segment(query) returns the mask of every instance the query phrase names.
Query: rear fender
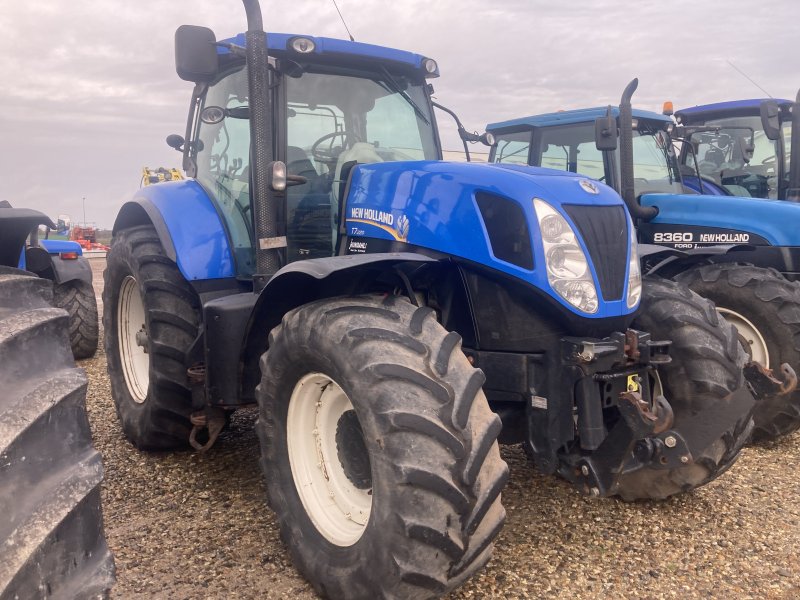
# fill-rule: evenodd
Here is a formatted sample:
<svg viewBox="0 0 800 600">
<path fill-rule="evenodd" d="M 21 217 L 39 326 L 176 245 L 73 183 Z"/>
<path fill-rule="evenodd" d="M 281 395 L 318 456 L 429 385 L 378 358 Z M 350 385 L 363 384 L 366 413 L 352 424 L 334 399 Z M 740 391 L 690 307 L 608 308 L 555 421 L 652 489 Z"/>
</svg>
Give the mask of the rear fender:
<svg viewBox="0 0 800 600">
<path fill-rule="evenodd" d="M 76 280 L 84 281 L 90 284 L 92 283 L 92 271 L 88 261 L 85 257 L 79 256 L 75 259 L 62 259 L 59 253 L 52 254 L 42 247 L 31 247 L 26 250 L 25 261 L 27 270 L 35 273 L 40 277 L 53 281 L 57 284 L 61 284 Z"/>
<path fill-rule="evenodd" d="M 215 206 L 204 190 L 195 180 L 186 181 L 168 182 L 147 186 L 139 190 L 132 200 L 123 205 L 114 224 L 114 234 L 123 229 L 141 225 L 151 224 L 155 229 L 167 256 L 176 263 L 183 276 L 190 282 L 204 280 L 230 278 L 236 276 L 233 256 L 226 231 Z"/>
<path fill-rule="evenodd" d="M 41 212 L 30 209 L 14 209 L 6 202 L 0 202 L 0 265 L 14 267 L 25 266 L 23 251 L 26 239 L 35 227 L 42 224 L 55 229 L 55 226 L 49 218 Z"/>
</svg>

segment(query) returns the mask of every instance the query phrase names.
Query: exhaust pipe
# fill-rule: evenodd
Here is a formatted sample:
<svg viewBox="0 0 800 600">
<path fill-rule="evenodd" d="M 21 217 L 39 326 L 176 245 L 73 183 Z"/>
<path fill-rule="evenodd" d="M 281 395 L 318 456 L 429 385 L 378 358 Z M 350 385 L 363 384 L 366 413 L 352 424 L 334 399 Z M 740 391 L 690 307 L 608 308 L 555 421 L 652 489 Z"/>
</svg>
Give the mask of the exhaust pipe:
<svg viewBox="0 0 800 600">
<path fill-rule="evenodd" d="M 632 141 L 633 137 L 631 98 L 638 86 L 638 78 L 634 78 L 626 87 L 622 94 L 619 109 L 620 145 L 619 151 L 620 161 L 620 194 L 633 218 L 648 221 L 655 217 L 659 210 L 655 207 L 641 207 L 636 198 L 634 184 L 634 169 Z"/>
<path fill-rule="evenodd" d="M 251 191 L 256 239 L 256 274 L 254 278 L 255 291 L 259 291 L 281 267 L 281 251 L 286 245 L 285 237 L 279 239 L 278 206 L 270 190 L 269 167 L 274 159 L 272 144 L 273 135 L 271 121 L 272 115 L 271 96 L 269 92 L 269 82 L 268 55 L 261 11 L 258 0 L 242 0 L 247 17 L 246 48 L 246 58 L 248 73 L 251 145 L 251 171 L 252 187 Z"/>
<path fill-rule="evenodd" d="M 789 177 L 789 182 L 786 197 L 786 199 L 791 201 L 800 202 L 800 89 L 797 94 L 795 103 L 792 107 L 792 118 L 791 123 L 792 127 L 791 136 L 790 154 Z"/>
</svg>

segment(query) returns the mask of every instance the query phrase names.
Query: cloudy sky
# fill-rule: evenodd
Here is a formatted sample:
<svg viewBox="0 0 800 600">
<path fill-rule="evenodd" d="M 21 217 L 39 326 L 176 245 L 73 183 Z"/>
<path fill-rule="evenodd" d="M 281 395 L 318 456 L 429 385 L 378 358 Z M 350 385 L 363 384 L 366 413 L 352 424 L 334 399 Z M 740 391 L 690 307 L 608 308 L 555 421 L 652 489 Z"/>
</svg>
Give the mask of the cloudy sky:
<svg viewBox="0 0 800 600">
<path fill-rule="evenodd" d="M 542 112 L 618 102 L 622 87 L 635 76 L 641 82 L 633 104 L 658 111 L 666 98 L 679 107 L 712 101 L 764 96 L 757 88 L 727 63 L 732 62 L 773 96 L 794 98 L 800 85 L 800 46 L 796 28 L 800 18 L 800 3 L 795 0 L 699 0 L 622 2 L 607 0 L 507 0 L 494 2 L 471 0 L 337 0 L 356 40 L 414 51 L 437 59 L 442 75 L 435 83 L 437 100 L 457 111 L 468 129 L 481 129 L 488 122 Z M 180 156 L 162 141 L 170 133 L 183 133 L 191 85 L 178 79 L 173 70 L 173 33 L 183 22 L 211 26 L 220 38 L 246 29 L 239 0 L 75 0 L 31 0 L 16 2 L 5 1 L 0 12 L 0 128 L 0 200 L 82 220 L 83 197 L 87 220 L 109 228 L 119 207 L 138 188 L 142 166 L 180 166 Z M 338 37 L 347 37 L 331 0 L 262 0 L 266 30 Z M 447 118 L 440 117 L 446 149 L 457 149 L 460 145 Z"/>
</svg>

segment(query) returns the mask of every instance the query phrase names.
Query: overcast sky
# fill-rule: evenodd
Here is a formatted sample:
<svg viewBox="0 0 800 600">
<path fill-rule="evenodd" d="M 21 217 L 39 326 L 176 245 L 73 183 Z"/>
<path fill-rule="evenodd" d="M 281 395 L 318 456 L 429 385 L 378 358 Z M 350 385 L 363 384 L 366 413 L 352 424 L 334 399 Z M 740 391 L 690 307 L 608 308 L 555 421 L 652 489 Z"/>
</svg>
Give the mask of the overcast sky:
<svg viewBox="0 0 800 600">
<path fill-rule="evenodd" d="M 641 80 L 633 105 L 656 110 L 669 98 L 678 107 L 728 99 L 764 97 L 758 89 L 727 63 L 732 62 L 773 96 L 794 98 L 800 85 L 799 1 L 795 0 L 579 1 L 508 0 L 499 2 L 467 0 L 337 0 L 356 40 L 418 52 L 438 60 L 442 77 L 434 81 L 437 100 L 455 110 L 469 130 L 482 129 L 487 122 L 562 109 L 617 103 L 624 85 L 635 76 Z M 0 17 L 0 71 L 3 83 L 0 97 L 0 200 L 41 210 L 52 217 L 64 212 L 80 222 L 84 196 L 87 220 L 110 228 L 119 208 L 139 186 L 142 166 L 180 166 L 180 155 L 166 146 L 163 139 L 170 133 L 183 133 L 191 85 L 178 79 L 174 72 L 173 37 L 176 26 L 186 23 L 210 26 L 222 38 L 247 29 L 239 0 L 75 0 L 30 0 L 19 2 L 4 1 Z M 331 0 L 261 0 L 266 30 L 336 37 L 347 37 Z M 457 149 L 460 144 L 448 119 L 441 115 L 445 149 Z"/>
</svg>

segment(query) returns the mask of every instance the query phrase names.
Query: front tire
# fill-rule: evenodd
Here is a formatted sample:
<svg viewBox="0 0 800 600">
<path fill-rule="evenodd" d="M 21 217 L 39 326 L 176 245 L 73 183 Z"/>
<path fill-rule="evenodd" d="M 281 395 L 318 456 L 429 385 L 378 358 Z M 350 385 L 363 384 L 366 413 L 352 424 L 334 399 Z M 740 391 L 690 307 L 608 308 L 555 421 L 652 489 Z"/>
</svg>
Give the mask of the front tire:
<svg viewBox="0 0 800 600">
<path fill-rule="evenodd" d="M 191 396 L 186 370 L 186 356 L 197 334 L 201 318 L 199 298 L 175 265 L 166 255 L 153 226 L 138 226 L 119 232 L 114 238 L 108 254 L 103 295 L 105 347 L 113 397 L 123 431 L 130 441 L 140 449 L 157 450 L 188 446 L 190 430 Z"/>
<path fill-rule="evenodd" d="M 788 281 L 776 270 L 736 264 L 713 264 L 699 267 L 681 274 L 675 278 L 700 295 L 713 301 L 721 313 L 737 327 L 741 339 L 752 359 L 777 372 L 782 363 L 787 363 L 800 373 L 800 284 Z M 754 416 L 753 441 L 760 442 L 773 440 L 789 434 L 800 428 L 800 390 L 785 395 L 768 397 L 758 403 Z"/>
<path fill-rule="evenodd" d="M 322 596 L 336 598 L 428 598 L 444 594 L 461 584 L 487 562 L 506 515 L 499 499 L 509 471 L 500 457 L 496 440 L 501 426 L 499 418 L 491 412 L 482 390 L 483 373 L 471 367 L 460 349 L 460 336 L 445 331 L 435 320 L 433 311 L 393 298 L 361 297 L 318 301 L 289 312 L 271 334 L 268 352 L 261 358 L 262 380 L 256 391 L 261 413 L 258 424 L 269 501 L 296 566 Z"/>
<path fill-rule="evenodd" d="M 679 283 L 655 277 L 644 278 L 641 313 L 633 323 L 634 328 L 649 332 L 653 339 L 672 339 L 670 351 L 671 362 L 658 369 L 663 392 L 674 412 L 675 419 L 672 429 L 679 432 L 683 423 L 704 418 L 704 410 L 727 400 L 745 385 L 742 368 L 747 358 L 737 339 L 735 328 L 718 316 L 713 304 Z M 617 493 L 624 500 L 661 499 L 705 485 L 726 471 L 737 459 L 752 430 L 751 410 L 737 417 L 732 426 L 695 453 L 693 463 L 671 469 L 645 467 L 621 476 Z"/>
<path fill-rule="evenodd" d="M 74 280 L 61 284 L 54 285 L 54 305 L 67 311 L 69 315 L 69 334 L 71 349 L 76 360 L 90 358 L 95 354 L 98 346 L 99 330 L 97 302 L 92 284 L 86 281 Z"/>
</svg>

